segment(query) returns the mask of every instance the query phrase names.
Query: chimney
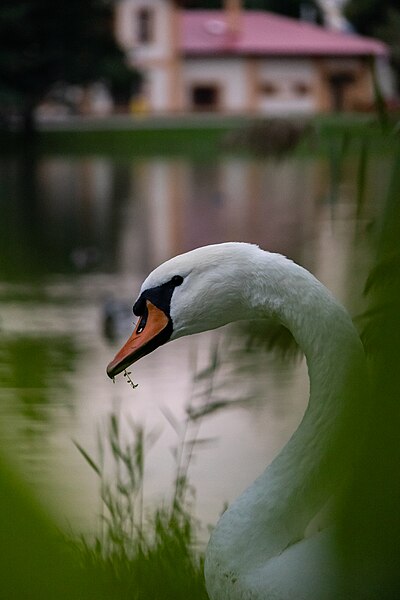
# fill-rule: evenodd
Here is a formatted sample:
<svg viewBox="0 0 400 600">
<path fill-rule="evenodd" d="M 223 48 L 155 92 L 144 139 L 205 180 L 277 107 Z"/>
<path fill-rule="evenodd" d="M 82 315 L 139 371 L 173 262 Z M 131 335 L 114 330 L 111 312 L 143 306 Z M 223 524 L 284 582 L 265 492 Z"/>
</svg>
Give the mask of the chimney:
<svg viewBox="0 0 400 600">
<path fill-rule="evenodd" d="M 236 36 L 239 32 L 240 28 L 241 6 L 241 0 L 224 0 L 224 9 L 225 9 L 227 28 L 230 35 Z"/>
</svg>

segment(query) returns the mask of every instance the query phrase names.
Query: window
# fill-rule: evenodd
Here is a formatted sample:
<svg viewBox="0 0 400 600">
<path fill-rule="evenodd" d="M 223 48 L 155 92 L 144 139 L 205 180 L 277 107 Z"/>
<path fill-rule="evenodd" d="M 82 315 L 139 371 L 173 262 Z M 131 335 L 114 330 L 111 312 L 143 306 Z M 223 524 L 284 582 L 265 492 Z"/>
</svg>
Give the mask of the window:
<svg viewBox="0 0 400 600">
<path fill-rule="evenodd" d="M 261 84 L 260 89 L 261 93 L 266 96 L 271 96 L 279 93 L 279 89 L 274 83 L 270 81 L 266 81 Z"/>
<path fill-rule="evenodd" d="M 143 44 L 147 44 L 151 43 L 153 39 L 154 17 L 153 10 L 145 8 L 140 8 L 137 13 L 137 39 L 139 43 Z"/>
<path fill-rule="evenodd" d="M 309 95 L 311 91 L 311 87 L 307 83 L 301 82 L 297 82 L 293 84 L 292 88 L 295 95 L 300 96 L 304 96 Z"/>
<path fill-rule="evenodd" d="M 214 85 L 210 85 L 203 84 L 199 85 L 194 85 L 191 91 L 192 101 L 192 105 L 194 109 L 199 110 L 216 110 L 218 103 L 218 88 Z"/>
</svg>

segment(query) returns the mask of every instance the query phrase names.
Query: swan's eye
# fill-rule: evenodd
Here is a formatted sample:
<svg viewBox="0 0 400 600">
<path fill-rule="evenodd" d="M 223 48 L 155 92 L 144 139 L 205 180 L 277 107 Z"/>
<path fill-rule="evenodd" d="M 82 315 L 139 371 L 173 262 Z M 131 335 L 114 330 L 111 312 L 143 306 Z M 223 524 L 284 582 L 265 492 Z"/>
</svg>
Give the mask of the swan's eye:
<svg viewBox="0 0 400 600">
<path fill-rule="evenodd" d="M 172 277 L 171 282 L 175 287 L 181 285 L 183 282 L 183 277 L 179 275 L 176 275 Z"/>
<path fill-rule="evenodd" d="M 138 323 L 136 330 L 136 334 L 141 334 L 144 329 L 146 325 L 148 316 L 148 310 L 146 305 L 143 313 Z"/>
<path fill-rule="evenodd" d="M 140 320 L 139 322 L 136 330 L 136 334 L 140 334 L 144 330 L 147 320 L 147 315 L 144 315 Z"/>
</svg>

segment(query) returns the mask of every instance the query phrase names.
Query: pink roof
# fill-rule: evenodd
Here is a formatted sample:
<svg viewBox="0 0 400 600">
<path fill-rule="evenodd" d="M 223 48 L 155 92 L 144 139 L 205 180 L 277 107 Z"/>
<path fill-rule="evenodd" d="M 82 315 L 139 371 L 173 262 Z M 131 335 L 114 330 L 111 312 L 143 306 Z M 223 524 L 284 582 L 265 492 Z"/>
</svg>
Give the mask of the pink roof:
<svg viewBox="0 0 400 600">
<path fill-rule="evenodd" d="M 317 25 L 266 12 L 245 10 L 241 13 L 238 31 L 235 35 L 228 31 L 223 11 L 192 10 L 181 12 L 182 26 L 181 50 L 186 54 L 195 55 L 219 54 L 292 55 L 322 55 L 337 56 L 386 55 L 389 51 L 385 44 L 377 40 L 352 33 L 333 32 Z"/>
</svg>

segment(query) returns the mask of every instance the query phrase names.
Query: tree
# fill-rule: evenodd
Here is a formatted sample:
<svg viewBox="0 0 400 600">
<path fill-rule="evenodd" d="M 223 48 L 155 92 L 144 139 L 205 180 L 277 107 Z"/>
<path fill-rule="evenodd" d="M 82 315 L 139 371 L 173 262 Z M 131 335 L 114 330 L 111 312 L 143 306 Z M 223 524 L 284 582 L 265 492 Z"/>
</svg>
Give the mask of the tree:
<svg viewBox="0 0 400 600">
<path fill-rule="evenodd" d="M 265 10 L 297 19 L 300 17 L 301 11 L 305 8 L 312 8 L 319 22 L 322 21 L 320 8 L 317 3 L 313 0 L 242 0 L 242 7 L 251 10 Z M 193 8 L 216 9 L 221 9 L 224 5 L 224 0 L 186 0 L 186 2 L 181 2 L 180 4 L 189 9 Z"/>
<path fill-rule="evenodd" d="M 138 76 L 125 65 L 123 52 L 116 45 L 112 24 L 113 10 L 112 2 L 105 0 L 29 0 L 2 0 L 0 7 L 0 108 L 5 116 L 12 111 L 22 115 L 25 133 L 33 131 L 33 115 L 36 107 L 56 83 L 61 82 L 68 84 L 85 84 L 105 78 L 117 92 L 134 84 Z"/>
<path fill-rule="evenodd" d="M 398 84 L 400 87 L 400 12 L 398 0 L 386 0 L 383 2 L 380 0 L 349 0 L 345 7 L 346 16 L 360 34 L 378 38 L 387 43 L 391 49 L 391 58 L 393 67 L 397 76 Z"/>
</svg>

